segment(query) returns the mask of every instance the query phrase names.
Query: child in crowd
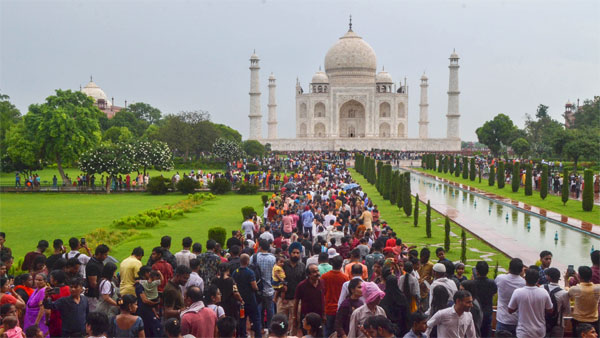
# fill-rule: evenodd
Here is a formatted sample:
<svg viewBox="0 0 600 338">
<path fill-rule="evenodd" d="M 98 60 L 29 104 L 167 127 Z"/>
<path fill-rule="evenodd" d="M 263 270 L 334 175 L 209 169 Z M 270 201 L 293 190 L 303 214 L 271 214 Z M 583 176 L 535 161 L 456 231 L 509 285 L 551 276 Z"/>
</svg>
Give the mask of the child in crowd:
<svg viewBox="0 0 600 338">
<path fill-rule="evenodd" d="M 277 256 L 276 263 L 273 268 L 272 275 L 272 285 L 275 291 L 275 295 L 274 302 L 277 302 L 278 298 L 283 298 L 285 294 L 285 281 L 286 275 L 283 269 L 283 267 L 286 261 L 286 257 L 282 255 Z"/>
<path fill-rule="evenodd" d="M 468 279 L 466 278 L 468 277 L 464 276 L 465 268 L 465 264 L 464 264 L 460 262 L 455 264 L 455 276 L 459 282 L 463 282 L 464 281 Z"/>
<path fill-rule="evenodd" d="M 3 324 L 4 334 L 8 338 L 25 338 L 25 334 L 24 334 L 22 329 L 18 326 L 18 321 L 17 317 L 13 316 L 6 316 L 3 320 Z"/>
<path fill-rule="evenodd" d="M 163 277 L 161 272 L 157 270 L 153 270 L 149 272 L 148 280 L 140 280 L 139 283 L 143 286 L 145 295 L 149 300 L 154 302 L 159 303 L 159 299 L 158 286 L 162 284 Z M 159 315 L 156 306 L 151 307 L 158 318 Z"/>
</svg>

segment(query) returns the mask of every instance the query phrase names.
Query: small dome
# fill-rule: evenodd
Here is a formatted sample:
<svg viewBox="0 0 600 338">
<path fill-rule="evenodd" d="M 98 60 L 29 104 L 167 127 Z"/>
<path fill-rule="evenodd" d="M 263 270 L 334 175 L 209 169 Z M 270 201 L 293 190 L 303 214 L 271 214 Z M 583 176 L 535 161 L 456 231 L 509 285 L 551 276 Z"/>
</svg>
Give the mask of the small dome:
<svg viewBox="0 0 600 338">
<path fill-rule="evenodd" d="M 393 83 L 392 77 L 391 76 L 388 72 L 384 71 L 380 71 L 376 76 L 376 83 L 389 83 L 389 84 Z"/>
<path fill-rule="evenodd" d="M 269 77 L 269 80 L 275 80 L 276 79 L 273 73 L 271 73 Z"/>
<path fill-rule="evenodd" d="M 103 90 L 92 81 L 90 81 L 82 90 L 81 88 L 81 92 L 93 98 L 95 102 L 97 102 L 101 99 L 104 100 L 107 105 L 107 106 L 111 106 L 111 104 L 108 100 L 106 95 Z"/>
<path fill-rule="evenodd" d="M 258 56 L 254 51 L 250 58 L 250 60 L 259 60 L 259 57 Z"/>
<path fill-rule="evenodd" d="M 371 76 L 375 75 L 376 69 L 376 56 L 372 47 L 353 31 L 348 31 L 345 35 L 338 40 L 328 51 L 325 58 L 325 71 L 330 77 L 339 75 L 344 76 Z"/>
<path fill-rule="evenodd" d="M 324 72 L 320 70 L 315 73 L 315 74 L 312 78 L 311 83 L 329 83 L 329 79 L 325 72 Z"/>
<path fill-rule="evenodd" d="M 572 106 L 573 105 L 570 101 L 569 99 L 566 104 L 566 106 Z"/>
<path fill-rule="evenodd" d="M 450 56 L 450 59 L 459 59 L 459 57 L 457 53 L 456 54 L 455 49 Z"/>
<path fill-rule="evenodd" d="M 423 81 L 424 80 L 428 80 L 427 76 L 426 76 L 424 73 L 420 79 Z"/>
</svg>

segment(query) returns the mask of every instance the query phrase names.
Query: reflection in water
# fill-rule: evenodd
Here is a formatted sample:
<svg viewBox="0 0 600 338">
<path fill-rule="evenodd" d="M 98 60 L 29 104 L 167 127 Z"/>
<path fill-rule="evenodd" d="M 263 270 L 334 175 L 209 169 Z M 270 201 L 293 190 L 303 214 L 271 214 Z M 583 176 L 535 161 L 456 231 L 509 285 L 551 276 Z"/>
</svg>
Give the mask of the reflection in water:
<svg viewBox="0 0 600 338">
<path fill-rule="evenodd" d="M 600 248 L 600 239 L 590 235 L 518 210 L 439 182 L 433 179 L 412 173 L 412 193 L 418 193 L 433 204 L 445 204 L 461 213 L 463 217 L 488 227 L 501 234 L 512 237 L 519 243 L 536 251 L 549 250 L 553 253 L 554 260 L 563 264 L 586 265 L 590 264 L 589 254 L 592 247 Z M 554 240 L 555 234 L 559 235 L 558 240 Z M 462 224 L 468 228 L 470 224 Z M 491 243 L 494 239 L 488 239 Z"/>
</svg>

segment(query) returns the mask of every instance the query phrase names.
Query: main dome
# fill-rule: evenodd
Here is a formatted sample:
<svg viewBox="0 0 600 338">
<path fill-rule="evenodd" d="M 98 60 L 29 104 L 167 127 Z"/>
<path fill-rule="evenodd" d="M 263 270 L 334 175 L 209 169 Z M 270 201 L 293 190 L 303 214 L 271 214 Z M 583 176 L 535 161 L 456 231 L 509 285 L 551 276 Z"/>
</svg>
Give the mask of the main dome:
<svg viewBox="0 0 600 338">
<path fill-rule="evenodd" d="M 375 76 L 376 68 L 376 56 L 372 47 L 359 36 L 350 29 L 346 34 L 339 39 L 329 50 L 326 55 L 324 64 L 326 73 L 331 77 L 340 76 Z"/>
</svg>

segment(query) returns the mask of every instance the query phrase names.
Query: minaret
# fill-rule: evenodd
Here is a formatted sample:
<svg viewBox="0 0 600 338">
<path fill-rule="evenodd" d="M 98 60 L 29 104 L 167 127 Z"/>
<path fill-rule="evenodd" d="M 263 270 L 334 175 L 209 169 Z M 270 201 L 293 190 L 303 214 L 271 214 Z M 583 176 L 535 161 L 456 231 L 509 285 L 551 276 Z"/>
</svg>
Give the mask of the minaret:
<svg viewBox="0 0 600 338">
<path fill-rule="evenodd" d="M 420 101 L 419 108 L 420 106 L 419 125 L 419 139 L 428 139 L 428 98 L 427 94 L 428 86 L 428 79 L 424 73 L 421 78 L 421 82 L 420 86 L 421 88 Z"/>
<path fill-rule="evenodd" d="M 458 73 L 459 65 L 458 63 L 459 57 L 454 50 L 449 59 L 450 60 L 449 71 L 449 79 L 448 100 L 447 123 L 447 139 L 460 139 L 459 120 L 460 116 L 459 107 L 459 95 L 460 93 L 458 83 Z"/>
<path fill-rule="evenodd" d="M 272 72 L 269 78 L 269 82 L 268 89 L 269 87 L 268 110 L 268 139 L 277 139 L 277 117 L 276 106 L 277 108 L 275 92 L 276 86 L 276 80 Z"/>
<path fill-rule="evenodd" d="M 250 94 L 250 108 L 249 117 L 250 125 L 249 140 L 258 140 L 262 139 L 262 121 L 260 97 L 261 95 L 259 84 L 259 72 L 260 68 L 259 63 L 259 58 L 254 52 L 250 58 L 251 82 L 249 96 Z"/>
</svg>

